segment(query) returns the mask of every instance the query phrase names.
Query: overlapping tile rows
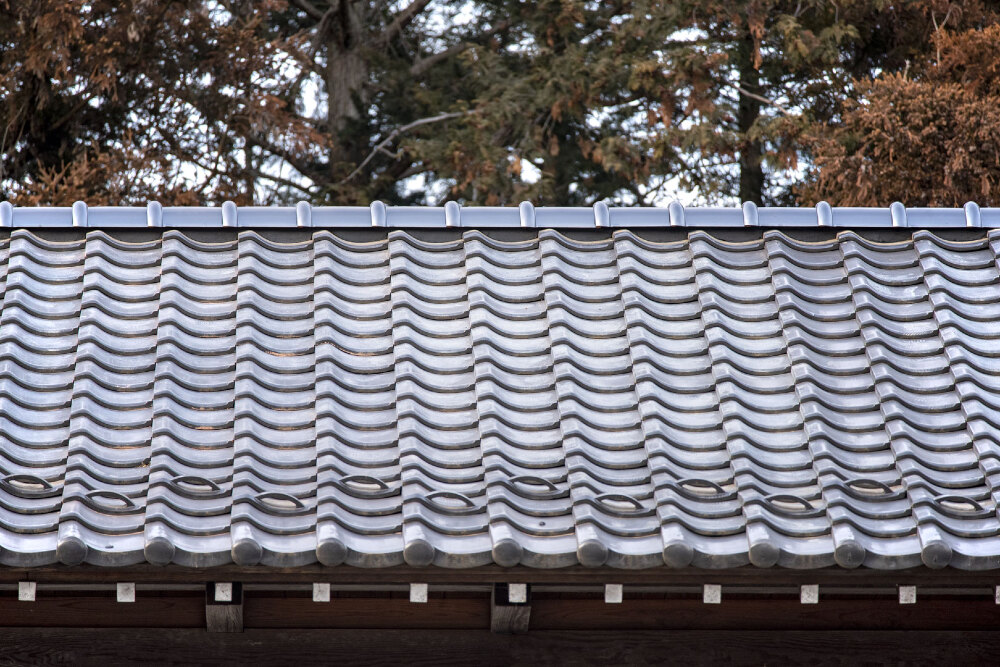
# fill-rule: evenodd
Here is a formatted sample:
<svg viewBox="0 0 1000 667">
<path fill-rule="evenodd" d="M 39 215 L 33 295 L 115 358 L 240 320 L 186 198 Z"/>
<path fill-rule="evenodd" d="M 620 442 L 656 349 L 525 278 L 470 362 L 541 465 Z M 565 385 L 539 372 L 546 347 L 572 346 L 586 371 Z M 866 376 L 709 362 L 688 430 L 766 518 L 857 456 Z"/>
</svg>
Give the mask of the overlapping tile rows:
<svg viewBox="0 0 1000 667">
<path fill-rule="evenodd" d="M 364 242 L 330 230 L 301 230 L 278 238 L 251 230 L 219 232 L 212 241 L 172 229 L 136 242 L 99 230 L 59 242 L 19 229 L 0 241 L 0 564 L 19 566 L 61 563 L 218 565 L 478 566 L 738 567 L 1000 567 L 1000 236 L 992 233 L 957 242 L 920 230 L 883 244 L 846 230 L 809 244 L 772 230 L 755 240 L 735 243 L 698 229 L 668 243 L 623 228 L 581 241 L 552 229 L 511 241 L 469 228 L 431 238 L 396 229 Z"/>
</svg>

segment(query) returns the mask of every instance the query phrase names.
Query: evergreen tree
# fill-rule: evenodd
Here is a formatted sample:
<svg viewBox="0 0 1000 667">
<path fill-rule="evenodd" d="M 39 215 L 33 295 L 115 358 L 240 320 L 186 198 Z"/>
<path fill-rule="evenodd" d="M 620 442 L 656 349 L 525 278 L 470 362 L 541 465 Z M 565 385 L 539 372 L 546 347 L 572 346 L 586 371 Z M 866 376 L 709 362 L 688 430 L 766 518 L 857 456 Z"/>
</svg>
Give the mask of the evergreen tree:
<svg viewBox="0 0 1000 667">
<path fill-rule="evenodd" d="M 657 131 L 662 153 L 674 152 L 683 164 L 677 172 L 682 188 L 695 190 L 709 201 L 753 201 L 760 204 L 789 203 L 802 166 L 810 158 L 803 131 L 836 120 L 841 99 L 855 95 L 853 81 L 879 71 L 894 71 L 902 68 L 913 49 L 926 36 L 924 10 L 911 4 L 868 0 L 830 2 L 823 0 L 743 0 L 739 1 L 683 0 L 674 3 L 649 2 L 642 17 L 636 16 L 635 30 L 644 31 L 662 25 L 662 32 L 676 30 L 653 55 L 657 68 L 645 67 L 661 79 L 665 108 L 657 115 L 671 118 Z"/>
<path fill-rule="evenodd" d="M 874 89 L 854 82 L 903 70 L 927 53 L 936 30 L 975 27 L 986 15 L 981 2 L 966 2 L 957 10 L 942 0 L 895 4 L 882 0 L 675 0 L 398 0 L 64 0 L 0 1 L 0 196 L 22 204 L 86 201 L 118 204 L 157 199 L 165 203 L 280 203 L 303 199 L 319 203 L 431 203 L 452 199 L 474 204 L 511 204 L 525 198 L 547 205 L 588 204 L 603 198 L 622 203 L 659 203 L 679 190 L 694 192 L 702 201 L 780 203 L 806 192 L 799 184 L 815 150 L 820 164 L 832 164 L 829 151 L 839 139 L 818 129 L 851 123 L 853 107 L 840 104 Z M 914 63 L 909 77 L 926 76 Z"/>
</svg>

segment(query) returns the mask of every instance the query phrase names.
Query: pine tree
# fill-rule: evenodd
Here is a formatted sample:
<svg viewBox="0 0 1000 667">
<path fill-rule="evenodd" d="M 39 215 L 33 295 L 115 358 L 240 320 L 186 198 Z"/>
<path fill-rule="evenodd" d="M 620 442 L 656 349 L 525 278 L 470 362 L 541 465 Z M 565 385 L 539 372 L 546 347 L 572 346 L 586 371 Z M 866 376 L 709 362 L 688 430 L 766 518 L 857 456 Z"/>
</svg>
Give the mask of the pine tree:
<svg viewBox="0 0 1000 667">
<path fill-rule="evenodd" d="M 704 201 L 780 203 L 801 195 L 802 165 L 827 164 L 837 139 L 818 130 L 845 121 L 846 138 L 854 112 L 841 101 L 874 92 L 866 83 L 876 74 L 909 71 L 910 82 L 929 75 L 917 64 L 936 31 L 974 27 L 986 16 L 979 1 L 962 3 L 960 12 L 943 0 L 893 4 L 880 0 L 739 0 L 610 0 L 603 2 L 575 0 L 181 0 L 164 4 L 147 0 L 39 0 L 29 3 L 0 0 L 0 196 L 23 204 L 86 201 L 119 204 L 158 199 L 164 203 L 284 203 L 303 199 L 319 203 L 432 203 L 454 198 L 468 204 L 512 204 L 523 198 L 550 205 L 661 202 L 681 189 Z"/>
<path fill-rule="evenodd" d="M 921 9 L 907 3 L 891 3 L 874 0 L 828 2 L 821 0 L 745 0 L 734 2 L 686 0 L 671 3 L 651 2 L 635 29 L 645 31 L 647 24 L 679 28 L 655 55 L 667 104 L 662 113 L 671 117 L 660 133 L 661 152 L 675 151 L 683 164 L 677 174 L 683 189 L 695 189 L 705 200 L 751 201 L 773 205 L 789 202 L 802 165 L 809 162 L 808 144 L 802 139 L 804 130 L 836 119 L 839 101 L 854 94 L 853 81 L 879 71 L 894 71 L 904 67 L 915 42 L 924 38 L 926 18 Z"/>
</svg>

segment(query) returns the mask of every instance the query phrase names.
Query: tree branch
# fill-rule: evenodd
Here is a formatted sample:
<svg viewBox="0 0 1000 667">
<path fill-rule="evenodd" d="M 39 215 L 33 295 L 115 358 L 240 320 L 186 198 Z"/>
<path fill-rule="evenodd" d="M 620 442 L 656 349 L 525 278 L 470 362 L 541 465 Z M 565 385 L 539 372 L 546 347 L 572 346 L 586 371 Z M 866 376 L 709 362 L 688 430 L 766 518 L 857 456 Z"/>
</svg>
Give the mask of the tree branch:
<svg viewBox="0 0 1000 667">
<path fill-rule="evenodd" d="M 341 0 L 334 0 L 330 5 L 319 21 L 317 29 L 316 43 L 321 42 L 335 14 L 341 10 Z"/>
<path fill-rule="evenodd" d="M 269 180 L 277 184 L 285 186 L 299 191 L 307 195 L 312 196 L 312 191 L 306 186 L 283 177 L 261 171 L 257 169 L 253 169 L 248 171 L 257 178 L 264 180 Z"/>
<path fill-rule="evenodd" d="M 468 110 L 470 111 L 444 113 L 434 116 L 419 119 L 410 123 L 395 129 L 384 139 L 378 143 L 359 165 L 345 178 L 341 180 L 338 184 L 343 184 L 348 182 L 361 173 L 366 166 L 383 150 L 394 140 L 402 134 L 418 127 L 450 119 L 473 114 L 477 110 Z"/>
<path fill-rule="evenodd" d="M 750 91 L 737 84 L 729 82 L 722 82 L 723 84 L 733 88 L 741 94 L 763 104 L 773 107 L 785 116 L 793 117 L 796 115 L 786 107 L 775 101 Z"/>
<path fill-rule="evenodd" d="M 320 21 L 323 19 L 323 13 L 314 5 L 308 0 L 290 0 L 290 4 L 294 5 L 303 11 L 308 15 L 315 20 Z"/>
<path fill-rule="evenodd" d="M 310 73 L 321 74 L 320 68 L 316 65 L 316 57 L 322 44 L 334 15 L 340 10 L 341 0 L 335 0 L 326 11 L 319 20 L 311 39 L 308 53 L 300 58 L 298 53 L 292 53 L 293 57 L 303 65 L 303 69 L 290 85 L 285 88 L 283 95 L 287 96 L 294 92 L 298 93 L 299 87 Z"/>
<path fill-rule="evenodd" d="M 87 95 L 81 95 L 77 104 L 49 126 L 51 131 L 58 129 L 64 124 L 73 118 L 88 105 L 91 100 L 97 95 L 96 91 L 87 91 Z"/>
<path fill-rule="evenodd" d="M 315 181 L 317 177 L 322 171 L 317 165 L 311 165 L 300 159 L 300 157 L 281 147 L 272 144 L 265 139 L 255 136 L 248 135 L 243 137 L 247 143 L 253 146 L 261 149 L 283 160 L 303 176 Z"/>
<path fill-rule="evenodd" d="M 414 0 L 399 12 L 390 24 L 380 36 L 379 41 L 384 45 L 392 41 L 408 24 L 412 22 L 417 15 L 430 4 L 431 0 Z"/>
<path fill-rule="evenodd" d="M 442 51 L 431 55 L 418 61 L 414 62 L 410 69 L 410 75 L 414 77 L 421 76 L 437 64 L 465 51 L 477 42 L 464 41 L 461 43 L 457 44 Z M 495 26 L 477 36 L 477 39 L 487 38 L 504 31 L 510 26 L 510 21 L 502 21 Z"/>
<path fill-rule="evenodd" d="M 472 46 L 469 42 L 464 42 L 453 46 L 415 62 L 410 69 L 410 75 L 413 77 L 420 77 L 430 69 L 439 63 L 448 59 L 453 56 L 463 52 Z"/>
</svg>

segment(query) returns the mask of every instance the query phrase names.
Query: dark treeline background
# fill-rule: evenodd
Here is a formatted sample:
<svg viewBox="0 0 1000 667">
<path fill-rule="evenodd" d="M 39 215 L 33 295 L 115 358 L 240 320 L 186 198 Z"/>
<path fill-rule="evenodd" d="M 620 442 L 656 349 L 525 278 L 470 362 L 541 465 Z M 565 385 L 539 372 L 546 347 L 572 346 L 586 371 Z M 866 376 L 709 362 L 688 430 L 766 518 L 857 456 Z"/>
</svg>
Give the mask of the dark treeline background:
<svg viewBox="0 0 1000 667">
<path fill-rule="evenodd" d="M 661 203 L 678 193 L 708 203 L 812 204 L 821 198 L 839 205 L 960 205 L 970 199 L 985 205 L 1000 203 L 1000 2 L 929 0 L 669 0 L 655 1 L 505 0 L 0 0 L 0 197 L 20 204 L 127 204 L 156 199 L 165 204 L 236 203 L 436 203 L 451 199 L 470 204 L 505 205 L 528 199 L 544 205 Z"/>
</svg>

